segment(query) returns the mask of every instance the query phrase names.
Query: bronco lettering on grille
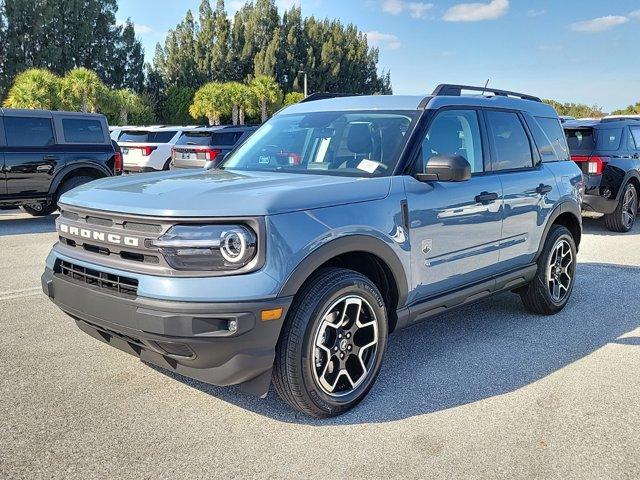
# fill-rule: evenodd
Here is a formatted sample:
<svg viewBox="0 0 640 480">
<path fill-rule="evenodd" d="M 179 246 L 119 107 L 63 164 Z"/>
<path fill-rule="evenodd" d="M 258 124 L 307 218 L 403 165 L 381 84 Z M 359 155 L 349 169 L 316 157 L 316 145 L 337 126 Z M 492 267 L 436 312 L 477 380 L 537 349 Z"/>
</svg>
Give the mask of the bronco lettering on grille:
<svg viewBox="0 0 640 480">
<path fill-rule="evenodd" d="M 82 228 L 61 223 L 59 226 L 61 232 L 74 236 L 108 243 L 135 247 L 139 247 L 139 239 L 135 237 L 131 237 L 118 234 L 108 233 Z"/>
</svg>

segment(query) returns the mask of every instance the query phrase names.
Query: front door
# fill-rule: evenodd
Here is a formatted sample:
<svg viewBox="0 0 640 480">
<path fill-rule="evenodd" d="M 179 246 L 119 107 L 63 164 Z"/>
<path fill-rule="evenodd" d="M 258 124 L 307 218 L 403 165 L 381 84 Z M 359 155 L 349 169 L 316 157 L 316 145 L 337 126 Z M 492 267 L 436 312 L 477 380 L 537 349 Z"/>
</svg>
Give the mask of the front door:
<svg viewBox="0 0 640 480">
<path fill-rule="evenodd" d="M 426 162 L 434 155 L 460 155 L 467 159 L 472 168 L 472 178 L 464 182 L 421 182 L 410 176 L 405 176 L 405 188 L 409 210 L 412 269 L 412 292 L 408 301 L 414 303 L 488 278 L 496 273 L 502 221 L 502 192 L 500 180 L 496 175 L 485 174 L 486 148 L 483 144 L 480 119 L 477 110 L 443 110 L 436 114 L 422 143 L 421 154 L 416 168 L 423 169 Z"/>
<path fill-rule="evenodd" d="M 7 145 L 5 149 L 5 166 L 7 193 L 11 195 L 26 197 L 35 197 L 47 195 L 56 165 L 61 162 L 61 153 L 55 144 L 53 127 L 51 117 L 28 115 L 22 116 L 4 116 L 4 126 Z"/>
</svg>

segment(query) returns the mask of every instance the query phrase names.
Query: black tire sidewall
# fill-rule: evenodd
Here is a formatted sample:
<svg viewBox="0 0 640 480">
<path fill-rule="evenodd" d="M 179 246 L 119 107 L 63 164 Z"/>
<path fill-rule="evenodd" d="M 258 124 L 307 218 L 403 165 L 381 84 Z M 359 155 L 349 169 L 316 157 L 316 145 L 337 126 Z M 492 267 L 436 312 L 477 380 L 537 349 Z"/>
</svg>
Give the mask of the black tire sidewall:
<svg viewBox="0 0 640 480">
<path fill-rule="evenodd" d="M 312 312 L 308 318 L 302 341 L 299 346 L 299 365 L 303 386 L 303 392 L 313 404 L 328 414 L 335 415 L 352 408 L 364 398 L 373 385 L 379 373 L 386 348 L 388 332 L 388 324 L 386 310 L 382 297 L 375 286 L 365 277 L 354 272 L 340 281 L 340 286 L 327 292 L 321 298 L 313 299 L 314 305 Z M 334 397 L 324 393 L 316 383 L 312 370 L 314 350 L 315 333 L 322 319 L 322 313 L 340 298 L 351 294 L 361 296 L 370 304 L 376 315 L 378 326 L 378 344 L 374 364 L 365 381 L 356 389 L 342 397 Z"/>
<path fill-rule="evenodd" d="M 619 217 L 620 224 L 623 230 L 626 232 L 630 231 L 633 227 L 635 222 L 635 216 L 631 221 L 630 225 L 626 226 L 623 219 L 624 211 L 623 209 L 624 205 L 624 199 L 627 193 L 630 189 L 634 189 L 636 202 L 638 201 L 638 192 L 634 184 L 630 182 L 625 187 L 621 196 L 617 211 L 616 213 Z M 637 213 L 637 205 L 636 207 L 636 215 Z"/>
<path fill-rule="evenodd" d="M 542 291 L 545 297 L 545 301 L 551 309 L 558 311 L 564 307 L 570 298 L 575 284 L 577 261 L 577 251 L 574 239 L 569 230 L 566 227 L 555 225 L 546 241 L 544 253 L 541 257 L 538 269 L 538 279 L 544 287 Z M 571 249 L 573 261 L 571 271 L 571 282 L 567 294 L 561 302 L 556 302 L 552 297 L 547 284 L 547 270 L 549 267 L 549 258 L 557 244 L 561 240 L 566 240 L 569 244 Z"/>
</svg>

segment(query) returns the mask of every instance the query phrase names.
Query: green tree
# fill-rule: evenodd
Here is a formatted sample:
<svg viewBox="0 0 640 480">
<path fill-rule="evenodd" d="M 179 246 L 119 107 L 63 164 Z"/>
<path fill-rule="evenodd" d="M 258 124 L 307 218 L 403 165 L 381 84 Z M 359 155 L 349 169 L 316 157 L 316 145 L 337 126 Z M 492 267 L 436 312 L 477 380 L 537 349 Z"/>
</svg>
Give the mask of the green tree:
<svg viewBox="0 0 640 480">
<path fill-rule="evenodd" d="M 166 91 L 165 100 L 159 111 L 158 119 L 167 124 L 185 125 L 193 122 L 193 118 L 200 118 L 203 116 L 192 117 L 189 112 L 190 107 L 193 102 L 195 90 L 189 87 L 182 87 L 172 86 Z"/>
<path fill-rule="evenodd" d="M 612 115 L 636 115 L 640 114 L 640 102 L 639 102 L 632 105 L 630 105 L 623 109 L 619 109 L 612 112 Z"/>
<path fill-rule="evenodd" d="M 597 105 L 589 106 L 584 104 L 568 103 L 562 103 L 552 100 L 542 100 L 546 103 L 554 107 L 558 114 L 561 115 L 571 116 L 577 118 L 600 118 L 606 115 L 602 108 Z"/>
<path fill-rule="evenodd" d="M 258 102 L 260 107 L 261 121 L 264 122 L 268 119 L 268 108 L 276 104 L 282 97 L 282 91 L 279 86 L 273 78 L 263 75 L 259 75 L 252 79 L 249 85 Z"/>
<path fill-rule="evenodd" d="M 229 104 L 228 96 L 223 84 L 215 82 L 211 82 L 206 84 L 196 91 L 193 102 L 189 108 L 189 112 L 193 118 L 207 117 L 210 125 L 220 125 L 220 121 L 222 116 L 228 108 Z"/>
<path fill-rule="evenodd" d="M 304 94 L 300 92 L 290 92 L 285 95 L 283 103 L 284 106 L 288 106 L 299 102 L 304 99 Z"/>
<path fill-rule="evenodd" d="M 2 72 L 5 72 L 6 66 L 6 48 L 2 48 L 0 51 L 0 102 L 4 97 L 5 91 L 8 86 L 7 83 L 8 80 L 5 75 L 2 75 Z M 6 45 L 6 33 L 5 10 L 5 5 L 3 0 L 0 0 L 0 45 Z"/>
<path fill-rule="evenodd" d="M 46 69 L 29 69 L 18 75 L 9 91 L 8 96 L 4 103 L 4 107 L 13 108 L 40 109 L 52 110 L 58 108 L 60 104 L 59 97 L 61 83 L 61 79 Z"/>
<path fill-rule="evenodd" d="M 101 101 L 108 96 L 107 89 L 98 76 L 94 71 L 84 68 L 76 68 L 69 71 L 62 80 L 60 92 L 61 103 L 64 108 L 75 111 L 90 112 L 97 112 L 99 108 Z"/>
<path fill-rule="evenodd" d="M 125 88 L 140 92 L 144 86 L 144 52 L 141 43 L 136 39 L 134 25 L 130 19 L 127 19 L 124 25 L 119 29 L 120 33 L 115 41 L 111 68 L 107 71 L 105 81 L 111 86 L 117 88 Z"/>
<path fill-rule="evenodd" d="M 255 96 L 252 90 L 247 85 L 237 82 L 230 82 L 223 85 L 227 98 L 232 110 L 231 113 L 232 123 L 235 125 L 245 123 L 245 118 L 247 110 L 251 110 L 255 101 Z"/>
</svg>

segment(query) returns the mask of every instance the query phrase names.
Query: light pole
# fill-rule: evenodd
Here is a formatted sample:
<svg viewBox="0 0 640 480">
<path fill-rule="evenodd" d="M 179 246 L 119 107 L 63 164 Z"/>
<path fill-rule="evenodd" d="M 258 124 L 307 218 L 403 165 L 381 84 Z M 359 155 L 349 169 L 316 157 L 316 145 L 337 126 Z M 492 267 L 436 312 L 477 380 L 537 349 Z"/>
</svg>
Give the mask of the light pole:
<svg viewBox="0 0 640 480">
<path fill-rule="evenodd" d="M 307 73 L 304 71 L 301 70 L 297 73 L 305 75 L 304 76 L 304 97 L 306 98 L 308 95 L 308 80 Z"/>
</svg>

